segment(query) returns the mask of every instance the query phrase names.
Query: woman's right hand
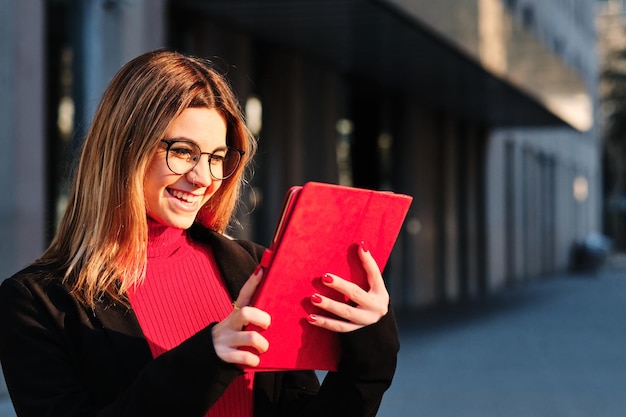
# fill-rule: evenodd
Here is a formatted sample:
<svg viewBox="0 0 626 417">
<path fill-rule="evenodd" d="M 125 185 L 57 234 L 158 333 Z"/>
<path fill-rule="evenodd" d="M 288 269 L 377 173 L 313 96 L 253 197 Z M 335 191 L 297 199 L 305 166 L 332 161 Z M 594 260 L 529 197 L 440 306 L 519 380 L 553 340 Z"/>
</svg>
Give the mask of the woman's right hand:
<svg viewBox="0 0 626 417">
<path fill-rule="evenodd" d="M 269 349 L 269 343 L 266 338 L 256 331 L 250 331 L 242 330 L 250 323 L 265 329 L 270 325 L 271 319 L 269 314 L 259 309 L 249 305 L 253 295 L 263 275 L 263 268 L 258 268 L 247 281 L 242 288 L 234 305 L 234 309 L 227 317 L 212 328 L 212 337 L 215 350 L 219 358 L 225 362 L 252 367 L 257 366 L 260 361 L 259 355 L 252 352 L 256 350 L 260 355 Z M 239 347 L 249 347 L 254 348 L 243 350 Z"/>
</svg>

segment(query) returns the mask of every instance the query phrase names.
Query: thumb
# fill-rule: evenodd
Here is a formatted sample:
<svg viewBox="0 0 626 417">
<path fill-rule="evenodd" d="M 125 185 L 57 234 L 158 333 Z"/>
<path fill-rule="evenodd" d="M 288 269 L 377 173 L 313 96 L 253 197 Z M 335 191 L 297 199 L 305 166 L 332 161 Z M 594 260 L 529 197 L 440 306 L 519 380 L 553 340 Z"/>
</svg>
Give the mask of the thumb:
<svg viewBox="0 0 626 417">
<path fill-rule="evenodd" d="M 253 296 L 256 290 L 262 279 L 264 273 L 264 269 L 258 265 L 254 272 L 249 278 L 246 282 L 241 289 L 236 301 L 237 306 L 241 307 L 250 305 Z"/>
</svg>

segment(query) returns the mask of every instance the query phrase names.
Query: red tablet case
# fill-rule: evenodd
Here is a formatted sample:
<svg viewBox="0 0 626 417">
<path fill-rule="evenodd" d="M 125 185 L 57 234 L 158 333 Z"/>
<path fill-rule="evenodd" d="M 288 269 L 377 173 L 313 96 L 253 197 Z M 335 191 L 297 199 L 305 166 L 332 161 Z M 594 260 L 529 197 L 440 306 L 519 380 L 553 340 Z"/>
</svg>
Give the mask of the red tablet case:
<svg viewBox="0 0 626 417">
<path fill-rule="evenodd" d="M 310 296 L 316 292 L 335 299 L 343 296 L 324 286 L 319 279 L 325 273 L 335 274 L 367 288 L 367 279 L 357 253 L 358 244 L 362 241 L 366 243 L 381 271 L 385 267 L 413 198 L 406 195 L 314 182 L 308 182 L 304 186 L 291 188 L 285 197 L 282 216 L 278 223 L 273 242 L 263 257 L 261 263 L 265 270 L 264 277 L 253 298 L 252 305 L 268 312 L 272 318 L 270 327 L 264 330 L 255 326 L 248 326 L 248 330 L 258 330 L 270 343 L 269 350 L 260 356 L 260 363 L 255 371 L 298 370 L 336 370 L 341 354 L 338 334 L 310 325 L 306 320 L 308 314 L 329 314 L 311 304 Z"/>
</svg>

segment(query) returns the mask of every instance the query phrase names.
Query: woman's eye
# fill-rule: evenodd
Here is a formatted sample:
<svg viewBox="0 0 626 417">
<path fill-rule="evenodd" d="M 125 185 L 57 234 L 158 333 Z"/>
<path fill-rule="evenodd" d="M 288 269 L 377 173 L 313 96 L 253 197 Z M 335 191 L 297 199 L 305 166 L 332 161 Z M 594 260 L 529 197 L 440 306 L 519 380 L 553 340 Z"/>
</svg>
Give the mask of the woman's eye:
<svg viewBox="0 0 626 417">
<path fill-rule="evenodd" d="M 212 154 L 210 157 L 210 160 L 211 164 L 215 165 L 222 164 L 225 156 L 223 155 L 216 154 Z"/>
<path fill-rule="evenodd" d="M 183 147 L 176 147 L 170 149 L 170 152 L 172 152 L 174 156 L 181 158 L 191 158 L 195 155 L 192 149 Z"/>
</svg>

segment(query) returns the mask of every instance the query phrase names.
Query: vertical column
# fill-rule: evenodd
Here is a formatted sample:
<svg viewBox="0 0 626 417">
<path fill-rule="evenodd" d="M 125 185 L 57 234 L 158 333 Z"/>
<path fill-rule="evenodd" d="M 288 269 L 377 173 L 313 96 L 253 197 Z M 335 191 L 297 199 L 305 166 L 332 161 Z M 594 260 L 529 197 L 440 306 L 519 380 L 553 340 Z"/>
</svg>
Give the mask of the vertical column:
<svg viewBox="0 0 626 417">
<path fill-rule="evenodd" d="M 403 275 L 404 281 L 401 294 L 392 294 L 407 307 L 417 307 L 436 303 L 441 295 L 441 284 L 436 281 L 443 278 L 436 275 L 440 269 L 437 264 L 440 255 L 435 252 L 440 248 L 441 230 L 436 221 L 442 217 L 436 212 L 435 197 L 442 180 L 438 174 L 437 164 L 441 163 L 437 142 L 439 125 L 435 114 L 426 110 L 411 102 L 405 101 L 397 113 L 396 127 L 398 142 L 397 148 L 403 150 L 397 154 L 397 164 L 400 174 L 398 191 L 412 195 L 414 199 L 405 223 L 405 232 L 402 237 Z M 394 291 L 399 286 L 394 285 Z"/>
<path fill-rule="evenodd" d="M 74 146 L 79 147 L 90 123 L 102 93 L 113 76 L 122 65 L 140 53 L 163 45 L 165 34 L 165 0 L 155 0 L 151 1 L 141 0 L 128 1 L 116 0 L 74 0 L 74 42 L 75 113 L 77 129 Z"/>
<path fill-rule="evenodd" d="M 517 275 L 516 265 L 517 251 L 516 252 L 517 242 L 516 215 L 518 208 L 515 203 L 515 185 L 517 176 L 515 154 L 515 145 L 513 141 L 507 140 L 505 144 L 504 186 L 505 234 L 505 278 L 505 284 L 513 284 Z"/>
<path fill-rule="evenodd" d="M 460 291 L 459 274 L 459 250 L 458 241 L 459 237 L 458 200 L 459 176 L 457 171 L 459 154 L 455 151 L 459 140 L 457 128 L 458 121 L 448 115 L 444 120 L 443 130 L 441 140 L 443 148 L 442 158 L 439 162 L 442 168 L 442 183 L 444 191 L 442 213 L 443 211 L 443 226 L 444 232 L 441 238 L 444 242 L 444 275 L 438 279 L 445 280 L 445 297 L 447 301 L 454 301 L 458 299 Z"/>
<path fill-rule="evenodd" d="M 4 278 L 35 259 L 43 251 L 44 241 L 44 136 L 43 50 L 43 2 L 34 0 L 8 0 L 0 3 L 0 49 L 4 53 L 0 65 L 0 83 L 3 93 L 0 97 L 0 146 L 3 151 L 0 155 L 0 188 L 4 195 L 0 202 L 0 228 L 2 235 L 0 242 L 0 279 Z"/>
<path fill-rule="evenodd" d="M 44 190 L 44 122 L 43 61 L 44 57 L 43 38 L 43 2 L 35 0 L 5 0 L 0 3 L 0 50 L 3 54 L 0 64 L 0 87 L 3 93 L 0 97 L 0 164 L 0 189 L 3 193 L 0 204 L 0 282 L 39 256 L 44 246 L 45 195 Z M 0 373 L 0 398 L 9 398 Z M 11 415 L 14 410 L 4 402 L 3 410 Z"/>
</svg>

